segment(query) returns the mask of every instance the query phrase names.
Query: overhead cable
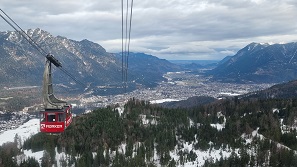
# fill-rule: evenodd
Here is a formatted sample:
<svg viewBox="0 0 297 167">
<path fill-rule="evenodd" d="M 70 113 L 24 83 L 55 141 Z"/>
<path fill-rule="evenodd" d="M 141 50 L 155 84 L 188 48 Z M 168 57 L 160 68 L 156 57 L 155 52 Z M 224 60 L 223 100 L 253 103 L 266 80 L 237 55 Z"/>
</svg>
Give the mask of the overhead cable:
<svg viewBox="0 0 297 167">
<path fill-rule="evenodd" d="M 122 1 L 122 77 L 123 87 L 125 88 L 125 92 L 126 92 L 128 77 L 128 69 L 129 55 L 131 32 L 132 22 L 133 0 L 131 0 L 130 7 L 130 13 L 129 10 L 129 0 L 126 1 L 126 6 L 125 29 L 125 45 L 124 42 L 124 5 L 123 0 Z M 129 28 L 128 25 L 128 20 L 129 22 Z M 130 14 L 130 17 L 127 16 Z"/>
<path fill-rule="evenodd" d="M 49 54 L 40 46 L 20 27 L 15 21 L 11 18 L 1 9 L 0 10 L 7 18 L 5 18 L 0 12 L 0 15 L 3 19 L 6 22 L 17 32 L 26 40 L 42 55 L 46 58 L 48 59 L 47 55 L 48 56 Z M 59 69 L 74 81 L 78 84 L 84 87 L 85 89 L 86 85 L 85 84 L 74 77 L 73 75 L 63 68 L 62 69 L 62 65 L 56 67 L 60 68 Z"/>
</svg>

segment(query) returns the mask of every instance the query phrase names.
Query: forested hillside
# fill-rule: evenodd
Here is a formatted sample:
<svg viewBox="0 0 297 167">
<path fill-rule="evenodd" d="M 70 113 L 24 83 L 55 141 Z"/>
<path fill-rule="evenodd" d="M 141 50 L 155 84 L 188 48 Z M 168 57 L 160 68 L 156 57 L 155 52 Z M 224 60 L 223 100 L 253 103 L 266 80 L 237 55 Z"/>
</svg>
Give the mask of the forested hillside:
<svg viewBox="0 0 297 167">
<path fill-rule="evenodd" d="M 164 108 L 134 99 L 129 100 L 124 107 L 124 111 L 118 107 L 109 107 L 96 110 L 91 113 L 74 118 L 74 122 L 62 135 L 51 136 L 40 133 L 25 141 L 22 147 L 25 150 L 30 149 L 34 152 L 43 151 L 42 166 L 50 166 L 54 164 L 62 166 L 158 166 L 162 165 L 167 166 L 243 166 L 247 165 L 254 166 L 294 166 L 297 162 L 296 150 L 297 150 L 296 128 L 297 108 L 297 99 L 274 99 L 264 100 L 248 99 L 242 100 L 236 99 L 222 100 L 209 104 L 188 109 L 170 109 Z M 4 161 L 8 153 L 10 157 L 21 153 L 21 150 L 12 151 L 3 145 L 0 149 L 1 157 L 0 166 L 9 163 L 17 165 L 15 160 Z M 56 153 L 66 152 L 66 156 L 58 160 L 54 158 Z M 23 161 L 24 165 L 36 162 L 33 158 Z"/>
</svg>

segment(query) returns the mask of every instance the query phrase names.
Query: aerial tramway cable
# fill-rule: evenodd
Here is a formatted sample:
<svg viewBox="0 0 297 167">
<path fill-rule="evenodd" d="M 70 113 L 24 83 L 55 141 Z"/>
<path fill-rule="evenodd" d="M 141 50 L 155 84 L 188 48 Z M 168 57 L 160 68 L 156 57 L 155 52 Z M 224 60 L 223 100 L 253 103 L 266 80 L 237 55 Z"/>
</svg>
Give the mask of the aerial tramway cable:
<svg viewBox="0 0 297 167">
<path fill-rule="evenodd" d="M 122 1 L 122 80 L 125 91 L 126 92 L 128 76 L 128 64 L 129 60 L 131 31 L 132 23 L 132 22 L 133 0 L 131 0 L 130 13 L 129 10 L 129 0 L 126 1 L 126 8 L 125 29 L 125 47 L 124 44 L 124 4 L 123 0 Z M 1 9 L 0 10 L 6 17 L 6 19 L 1 13 L 0 15 L 3 19 L 5 21 L 30 44 L 42 55 L 48 59 L 47 55 L 50 55 L 29 36 L 18 24 Z M 86 87 L 86 85 L 82 82 L 78 80 L 70 73 L 60 65 L 58 67 L 56 64 L 54 65 L 58 68 L 69 77 L 74 81 L 84 87 Z M 130 14 L 129 21 L 129 28 L 128 25 L 128 14 Z"/>
<path fill-rule="evenodd" d="M 10 20 L 7 20 L 4 16 L 0 14 L 0 15 L 3 19 L 4 20 L 17 32 L 22 36 L 39 52 L 43 55 L 47 53 L 42 49 L 42 48 L 38 46 L 32 38 L 27 34 L 26 33 L 24 30 L 19 27 L 17 23 L 16 23 L 1 9 L 0 8 L 1 12 Z M 20 29 L 18 29 L 13 25 L 15 25 Z M 11 20 L 13 23 L 13 24 L 10 22 Z"/>
<path fill-rule="evenodd" d="M 75 78 L 73 75 L 63 68 L 62 67 L 61 63 L 56 64 L 55 62 L 59 62 L 53 56 L 49 54 L 40 46 L 20 27 L 15 21 L 11 18 L 1 9 L 0 10 L 7 18 L 5 18 L 1 13 L 0 15 L 3 19 L 6 22 L 17 32 L 26 40 L 42 55 L 48 59 L 50 61 L 54 63 L 53 64 L 63 72 L 74 81 L 78 84 L 84 87 L 85 89 L 86 85 L 85 84 Z M 55 61 L 51 61 L 50 58 L 50 57 L 54 59 L 55 59 Z"/>
<path fill-rule="evenodd" d="M 129 12 L 129 0 L 127 0 L 126 5 L 126 9 L 125 28 L 125 47 L 124 44 L 124 5 L 123 0 L 121 1 L 122 7 L 122 80 L 125 91 L 126 92 L 128 77 L 128 70 L 129 54 L 131 33 L 132 21 L 133 2 L 133 0 L 131 0 L 130 13 Z M 128 18 L 128 14 L 130 14 L 129 20 Z M 128 26 L 128 19 L 129 21 L 129 29 Z"/>
</svg>

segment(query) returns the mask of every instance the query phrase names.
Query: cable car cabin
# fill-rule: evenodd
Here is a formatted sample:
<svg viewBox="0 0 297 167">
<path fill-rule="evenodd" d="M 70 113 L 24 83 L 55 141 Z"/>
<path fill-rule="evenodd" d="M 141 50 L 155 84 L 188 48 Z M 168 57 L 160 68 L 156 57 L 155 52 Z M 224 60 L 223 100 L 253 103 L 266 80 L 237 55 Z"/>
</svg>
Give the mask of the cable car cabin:
<svg viewBox="0 0 297 167">
<path fill-rule="evenodd" d="M 64 132 L 67 127 L 71 124 L 72 120 L 71 104 L 62 109 L 48 109 L 40 112 L 41 114 L 40 126 L 40 130 L 41 132 L 50 133 L 60 133 Z"/>
<path fill-rule="evenodd" d="M 60 100 L 55 97 L 53 91 L 52 77 L 51 68 L 51 64 L 53 64 L 57 66 L 57 67 L 61 67 L 61 63 L 59 63 L 52 55 L 48 55 L 46 56 L 47 60 L 45 66 L 45 68 L 43 78 L 43 99 L 44 111 L 41 111 L 40 127 L 40 131 L 42 132 L 49 133 L 59 133 L 64 132 L 67 127 L 71 124 L 72 120 L 72 108 L 70 104 L 69 104 L 65 101 Z"/>
</svg>

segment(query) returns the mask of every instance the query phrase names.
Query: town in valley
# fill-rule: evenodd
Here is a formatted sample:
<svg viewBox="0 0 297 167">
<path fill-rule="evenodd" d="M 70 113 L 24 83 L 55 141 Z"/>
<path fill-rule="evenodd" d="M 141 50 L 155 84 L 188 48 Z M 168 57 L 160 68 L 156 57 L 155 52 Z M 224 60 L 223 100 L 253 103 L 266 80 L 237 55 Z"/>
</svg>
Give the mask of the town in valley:
<svg viewBox="0 0 297 167">
<path fill-rule="evenodd" d="M 65 97 L 69 102 L 70 100 L 73 107 L 73 112 L 76 114 L 81 114 L 89 112 L 96 108 L 105 107 L 111 105 L 123 106 L 128 99 L 131 98 L 148 101 L 152 103 L 160 103 L 164 102 L 185 100 L 190 97 L 197 96 L 207 96 L 219 99 L 231 96 L 236 96 L 265 89 L 270 87 L 274 84 L 253 84 L 255 83 L 248 84 L 228 83 L 224 83 L 211 81 L 209 77 L 184 71 L 179 72 L 169 72 L 163 76 L 168 80 L 158 84 L 158 86 L 151 88 L 141 88 L 134 90 L 134 91 L 116 95 L 101 96 L 92 94 L 88 92 L 84 94 L 80 94 L 75 97 Z M 31 100 L 35 103 L 30 106 L 22 106 L 22 109 L 9 109 L 6 107 L 2 106 L 2 111 L 0 111 L 0 133 L 7 130 L 16 128 L 32 118 L 39 117 L 38 112 L 42 110 L 41 99 L 41 95 L 38 99 L 38 94 L 41 88 L 37 86 L 23 86 L 25 87 L 10 88 L 6 87 L 2 90 L 7 93 L 2 93 L 1 101 L 5 101 L 0 104 L 4 106 L 6 100 L 13 100 L 14 97 L 5 97 L 11 92 L 26 96 L 31 93 L 35 95 L 36 99 Z M 37 104 L 39 100 L 41 104 Z"/>
</svg>

